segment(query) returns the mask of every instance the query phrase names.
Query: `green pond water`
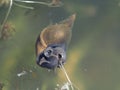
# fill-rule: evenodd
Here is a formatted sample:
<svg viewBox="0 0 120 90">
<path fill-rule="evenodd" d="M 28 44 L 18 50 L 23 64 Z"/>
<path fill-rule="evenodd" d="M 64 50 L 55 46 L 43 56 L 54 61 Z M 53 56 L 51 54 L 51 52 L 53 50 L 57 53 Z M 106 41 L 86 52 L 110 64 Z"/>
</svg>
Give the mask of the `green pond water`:
<svg viewBox="0 0 120 90">
<path fill-rule="evenodd" d="M 67 81 L 63 72 L 59 68 L 54 72 L 52 71 L 50 72 L 46 69 L 40 67 L 36 64 L 35 45 L 36 40 L 39 34 L 45 27 L 49 25 L 60 21 L 68 17 L 74 13 L 76 13 L 76 19 L 72 31 L 72 38 L 68 48 L 67 55 L 67 61 L 65 65 L 64 65 L 70 79 L 80 90 L 120 90 L 120 0 L 62 0 L 63 5 L 59 7 L 49 7 L 45 5 L 37 4 L 30 4 L 12 1 L 18 4 L 27 6 L 35 8 L 33 10 L 19 7 L 13 4 L 11 11 L 8 17 L 6 22 L 8 26 L 7 26 L 2 29 L 6 29 L 10 35 L 7 38 L 6 33 L 4 37 L 0 39 L 0 90 L 58 90 L 58 84 L 61 86 L 65 84 Z M 9 7 L 9 0 L 4 0 L 6 4 L 2 4 L 2 0 L 0 2 L 0 27 L 2 27 L 2 24 Z M 51 0 L 38 0 L 37 1 L 48 2 Z M 25 73 L 22 76 L 21 73 Z M 77 90 L 79 89 L 73 88 Z"/>
</svg>

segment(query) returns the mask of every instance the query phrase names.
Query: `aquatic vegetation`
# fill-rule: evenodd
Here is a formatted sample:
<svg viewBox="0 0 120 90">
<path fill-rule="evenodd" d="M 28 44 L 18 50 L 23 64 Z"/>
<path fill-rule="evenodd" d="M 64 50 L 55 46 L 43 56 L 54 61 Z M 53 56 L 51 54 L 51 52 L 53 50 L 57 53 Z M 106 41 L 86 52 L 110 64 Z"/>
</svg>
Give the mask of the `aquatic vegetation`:
<svg viewBox="0 0 120 90">
<path fill-rule="evenodd" d="M 6 22 L 3 27 L 2 29 L 0 38 L 4 40 L 9 39 L 15 34 L 16 30 L 15 31 L 15 26 L 10 22 Z"/>
<path fill-rule="evenodd" d="M 3 29 L 8 18 L 11 11 L 13 5 L 15 5 L 22 8 L 33 9 L 35 8 L 33 7 L 28 6 L 30 7 L 26 6 L 25 6 L 17 3 L 21 2 L 26 3 L 31 3 L 36 4 L 34 3 L 38 4 L 45 5 L 49 7 L 59 7 L 63 5 L 63 3 L 59 0 L 53 0 L 49 3 L 36 1 L 28 1 L 14 0 L 1 0 L 0 3 L 1 7 L 3 5 L 10 6 L 8 8 L 8 12 L 7 10 L 5 17 L 1 26 L 0 27 L 1 33 Z"/>
</svg>

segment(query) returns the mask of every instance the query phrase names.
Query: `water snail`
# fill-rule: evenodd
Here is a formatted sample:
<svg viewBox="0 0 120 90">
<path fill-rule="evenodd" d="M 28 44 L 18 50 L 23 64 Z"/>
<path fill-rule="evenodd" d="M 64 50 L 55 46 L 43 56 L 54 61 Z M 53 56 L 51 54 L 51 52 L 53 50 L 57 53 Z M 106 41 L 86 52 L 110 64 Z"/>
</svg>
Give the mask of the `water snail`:
<svg viewBox="0 0 120 90">
<path fill-rule="evenodd" d="M 75 17 L 76 15 L 74 14 L 72 15 L 66 19 L 60 22 L 53 25 L 50 25 L 43 29 L 39 35 L 36 41 L 35 50 L 36 48 L 36 63 L 40 66 L 44 68 L 51 69 L 53 69 L 57 67 L 60 67 L 60 61 L 63 65 L 66 61 L 66 51 L 69 43 L 71 39 L 72 33 L 72 28 L 74 23 Z"/>
</svg>

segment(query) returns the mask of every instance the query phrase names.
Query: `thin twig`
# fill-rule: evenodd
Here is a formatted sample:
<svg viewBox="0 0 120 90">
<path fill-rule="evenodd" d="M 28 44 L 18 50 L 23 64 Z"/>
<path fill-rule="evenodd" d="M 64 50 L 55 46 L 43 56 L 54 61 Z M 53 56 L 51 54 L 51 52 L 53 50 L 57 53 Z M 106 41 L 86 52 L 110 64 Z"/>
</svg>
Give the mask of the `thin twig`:
<svg viewBox="0 0 120 90">
<path fill-rule="evenodd" d="M 7 19 L 9 15 L 13 4 L 13 0 L 10 0 L 10 4 L 9 4 L 9 7 L 4 20 L 3 21 L 2 25 L 1 25 L 1 32 L 2 32 L 3 28 L 7 20 Z M 0 33 L 1 34 L 1 33 Z M 1 36 L 1 35 L 0 36 Z"/>
<path fill-rule="evenodd" d="M 32 4 L 38 4 L 45 5 L 49 7 L 58 7 L 64 4 L 61 3 L 57 5 L 53 5 L 54 3 L 53 2 L 49 3 L 43 2 L 34 1 L 30 1 L 26 0 L 28 1 L 25 1 L 21 0 L 23 1 L 19 0 L 15 0 L 16 2 L 20 2 Z"/>
<path fill-rule="evenodd" d="M 23 6 L 25 5 L 18 4 L 14 2 L 13 3 L 13 4 L 19 7 L 29 9 L 35 9 L 33 7 Z"/>
<path fill-rule="evenodd" d="M 64 73 L 70 85 L 72 90 L 74 90 L 72 83 L 64 67 L 62 63 L 60 63 L 61 65 L 62 70 Z"/>
<path fill-rule="evenodd" d="M 44 2 L 32 1 L 26 1 L 16 0 L 14 1 L 20 2 L 29 3 L 33 4 L 34 3 L 38 4 L 47 5 L 48 7 L 49 4 Z"/>
<path fill-rule="evenodd" d="M 62 70 L 64 73 L 70 85 L 72 90 L 74 90 L 73 86 L 78 90 L 80 90 L 79 87 L 78 87 L 73 83 L 71 81 L 63 65 L 61 61 L 60 63 L 60 67 L 61 65 Z"/>
</svg>

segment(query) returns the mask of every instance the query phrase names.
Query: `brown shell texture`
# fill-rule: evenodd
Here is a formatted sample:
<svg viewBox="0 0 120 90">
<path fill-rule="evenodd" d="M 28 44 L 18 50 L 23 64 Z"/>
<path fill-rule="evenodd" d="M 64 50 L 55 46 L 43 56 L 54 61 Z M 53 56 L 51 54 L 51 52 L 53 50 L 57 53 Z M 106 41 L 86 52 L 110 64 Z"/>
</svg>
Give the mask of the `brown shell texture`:
<svg viewBox="0 0 120 90">
<path fill-rule="evenodd" d="M 68 18 L 60 22 L 53 25 L 50 25 L 43 29 L 39 36 L 38 37 L 37 41 L 36 42 L 36 54 L 39 55 L 48 45 L 53 44 L 63 44 L 68 45 L 70 41 L 72 33 L 72 26 L 73 26 L 76 14 L 71 15 L 69 18 Z"/>
</svg>

